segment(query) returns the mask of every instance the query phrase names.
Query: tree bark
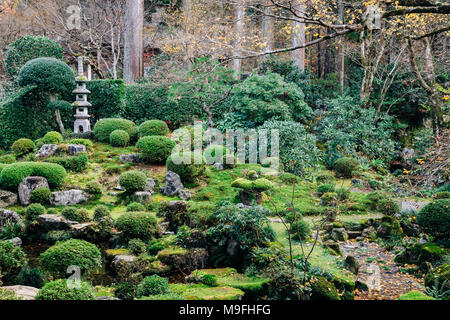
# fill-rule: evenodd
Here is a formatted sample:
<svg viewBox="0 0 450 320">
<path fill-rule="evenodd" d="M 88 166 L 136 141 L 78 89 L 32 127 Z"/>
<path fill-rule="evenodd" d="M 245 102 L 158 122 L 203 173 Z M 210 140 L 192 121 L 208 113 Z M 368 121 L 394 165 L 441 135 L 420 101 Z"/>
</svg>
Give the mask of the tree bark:
<svg viewBox="0 0 450 320">
<path fill-rule="evenodd" d="M 234 23 L 235 35 L 234 50 L 234 56 L 240 56 L 241 52 L 240 49 L 242 45 L 243 31 L 244 8 L 242 0 L 238 0 L 234 5 Z M 242 59 L 233 59 L 232 64 L 232 69 L 234 72 L 234 77 L 236 80 L 240 78 L 242 63 Z"/>
<path fill-rule="evenodd" d="M 292 46 L 295 47 L 306 43 L 305 23 L 298 22 L 296 21 L 292 21 L 292 29 L 291 36 Z M 300 70 L 304 71 L 305 67 L 306 51 L 304 47 L 297 50 L 292 51 L 292 55 L 291 58 L 294 63 Z M 303 14 L 305 10 L 304 4 L 299 0 L 292 0 L 292 5 L 294 10 L 299 13 L 299 15 Z"/>
<path fill-rule="evenodd" d="M 345 58 L 344 43 L 344 39 L 342 36 L 339 41 L 340 41 L 338 48 L 338 76 L 340 88 L 341 93 L 342 92 L 344 91 L 345 77 Z M 344 8 L 344 4 L 343 0 L 339 0 L 338 4 L 339 18 L 341 23 L 343 24 L 345 23 Z"/>
<path fill-rule="evenodd" d="M 124 37 L 125 41 L 124 56 L 124 79 L 126 83 L 132 83 L 137 79 L 143 77 L 143 33 L 144 11 L 144 0 L 126 0 L 125 27 L 125 33 Z"/>
<path fill-rule="evenodd" d="M 265 43 L 264 52 L 268 52 L 272 50 L 273 48 L 273 21 L 272 17 L 268 16 L 271 14 L 271 7 L 269 6 L 271 2 L 270 0 L 263 0 L 264 10 L 265 15 L 262 18 L 262 36 L 263 40 Z"/>
</svg>

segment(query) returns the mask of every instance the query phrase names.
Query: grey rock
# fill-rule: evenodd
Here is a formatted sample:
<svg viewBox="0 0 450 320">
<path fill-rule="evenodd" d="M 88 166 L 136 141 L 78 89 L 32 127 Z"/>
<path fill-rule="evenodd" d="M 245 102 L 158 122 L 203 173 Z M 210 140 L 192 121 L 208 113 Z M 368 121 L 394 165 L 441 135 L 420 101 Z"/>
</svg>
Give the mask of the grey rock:
<svg viewBox="0 0 450 320">
<path fill-rule="evenodd" d="M 331 240 L 329 240 L 325 242 L 324 241 L 323 246 L 329 250 L 332 255 L 338 256 L 342 255 L 340 248 L 339 243 L 336 242 Z"/>
<path fill-rule="evenodd" d="M 419 211 L 428 204 L 430 203 L 428 202 L 418 202 L 406 201 L 402 201 L 401 204 L 401 211 Z"/>
<path fill-rule="evenodd" d="M 353 256 L 349 255 L 348 255 L 345 260 L 344 262 L 344 266 L 351 272 L 356 275 L 358 274 L 360 266 L 358 262 Z"/>
<path fill-rule="evenodd" d="M 362 231 L 347 231 L 347 232 L 349 239 L 356 239 L 360 237 L 362 237 Z"/>
<path fill-rule="evenodd" d="M 369 227 L 364 229 L 362 233 L 362 237 L 370 239 L 375 239 L 377 235 L 377 233 L 374 227 L 372 226 Z"/>
<path fill-rule="evenodd" d="M 147 181 L 146 186 L 144 190 L 144 192 L 148 192 L 153 194 L 154 192 L 155 186 L 156 188 L 156 183 L 154 179 L 148 178 Z"/>
<path fill-rule="evenodd" d="M 136 259 L 136 257 L 131 255 L 119 255 L 115 256 L 111 263 L 112 269 L 116 271 L 118 274 L 122 268 L 126 268 L 135 263 Z"/>
<path fill-rule="evenodd" d="M 133 195 L 133 201 L 138 202 L 142 204 L 148 204 L 152 203 L 153 199 L 152 197 L 152 193 L 148 192 L 135 192 Z"/>
<path fill-rule="evenodd" d="M 20 202 L 23 206 L 27 206 L 30 204 L 31 200 L 31 195 L 34 190 L 41 187 L 45 188 L 49 188 L 49 186 L 46 178 L 42 177 L 31 176 L 23 179 L 18 188 L 18 194 Z"/>
<path fill-rule="evenodd" d="M 332 238 L 337 241 L 347 241 L 349 238 L 349 236 L 346 231 L 345 228 L 336 228 L 332 230 L 331 235 Z"/>
<path fill-rule="evenodd" d="M 44 145 L 43 145 L 36 155 L 36 158 L 39 159 L 47 158 L 51 156 L 55 155 L 58 150 L 58 145 L 54 144 L 46 144 Z"/>
<path fill-rule="evenodd" d="M 1 210 L 0 211 L 0 228 L 2 228 L 8 225 L 8 223 L 10 224 L 14 224 L 19 223 L 22 219 L 22 217 L 17 213 L 13 211 L 3 209 Z"/>
<path fill-rule="evenodd" d="M 68 147 L 68 154 L 72 156 L 74 156 L 78 154 L 79 153 L 86 152 L 86 146 L 82 145 L 69 144 Z"/>
<path fill-rule="evenodd" d="M 12 239 L 6 240 L 6 241 L 11 243 L 16 247 L 21 247 L 22 243 L 22 239 L 17 237 Z"/>
<path fill-rule="evenodd" d="M 180 191 L 179 189 L 178 195 L 181 200 L 185 201 L 190 200 L 192 196 L 190 192 L 191 191 L 189 191 L 185 189 L 181 189 Z"/>
<path fill-rule="evenodd" d="M 239 209 L 248 209 L 252 207 L 251 205 L 247 205 L 242 203 L 240 203 L 235 206 Z"/>
<path fill-rule="evenodd" d="M 139 154 L 128 154 L 126 155 L 121 155 L 119 156 L 120 162 L 125 163 L 138 163 L 142 162 L 142 160 Z"/>
<path fill-rule="evenodd" d="M 39 225 L 39 229 L 42 231 L 62 230 L 66 230 L 70 229 L 71 225 L 76 224 L 76 221 L 75 223 L 65 219 L 62 215 L 46 214 L 44 215 L 40 215 L 37 219 L 37 221 Z"/>
<path fill-rule="evenodd" d="M 179 190 L 184 189 L 184 187 L 181 181 L 181 179 L 179 175 L 171 171 L 170 171 L 166 174 L 165 181 L 165 185 L 161 190 L 162 193 L 167 196 L 173 196 L 177 194 L 178 194 Z"/>
<path fill-rule="evenodd" d="M 33 287 L 18 285 L 16 286 L 11 286 L 1 287 L 1 289 L 2 289 L 14 292 L 15 295 L 22 298 L 24 300 L 35 300 L 35 298 L 39 291 L 39 289 Z"/>
<path fill-rule="evenodd" d="M 224 165 L 220 163 L 216 163 L 213 165 L 217 170 L 221 171 L 224 170 Z"/>
<path fill-rule="evenodd" d="M 0 190 L 0 208 L 5 208 L 14 205 L 18 202 L 18 195 L 14 193 L 8 191 L 2 190 Z"/>
<path fill-rule="evenodd" d="M 88 200 L 88 196 L 81 190 L 75 189 L 71 190 L 56 192 L 52 192 L 50 202 L 53 206 L 61 206 L 74 205 L 81 204 L 87 201 Z"/>
<path fill-rule="evenodd" d="M 99 301 L 116 301 L 121 300 L 117 298 L 112 296 L 99 296 L 101 297 L 97 297 L 96 300 Z"/>
</svg>

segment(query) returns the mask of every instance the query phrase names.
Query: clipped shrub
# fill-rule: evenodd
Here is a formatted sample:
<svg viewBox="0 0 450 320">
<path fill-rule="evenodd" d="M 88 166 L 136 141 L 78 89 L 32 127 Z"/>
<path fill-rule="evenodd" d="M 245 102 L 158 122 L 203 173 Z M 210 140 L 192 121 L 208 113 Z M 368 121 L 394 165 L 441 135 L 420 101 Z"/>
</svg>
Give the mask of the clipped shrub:
<svg viewBox="0 0 450 320">
<path fill-rule="evenodd" d="M 317 190 L 318 190 L 318 193 L 322 195 L 326 193 L 331 193 L 335 192 L 335 186 L 332 184 L 323 184 L 319 186 Z"/>
<path fill-rule="evenodd" d="M 110 138 L 111 133 L 116 130 L 122 130 L 128 133 L 132 141 L 136 134 L 136 125 L 132 121 L 124 119 L 118 118 L 106 118 L 108 119 L 103 119 L 97 122 L 94 127 L 94 134 L 97 140 L 101 142 L 108 143 Z"/>
<path fill-rule="evenodd" d="M 399 213 L 400 211 L 400 207 L 397 201 L 388 198 L 384 198 L 379 200 L 376 206 L 377 211 L 379 211 L 384 214 L 386 215 L 393 216 Z"/>
<path fill-rule="evenodd" d="M 114 296 L 119 299 L 121 300 L 130 301 L 135 299 L 136 295 L 136 286 L 129 282 L 122 282 L 122 283 L 118 285 L 116 289 L 114 291 Z"/>
<path fill-rule="evenodd" d="M 87 183 L 85 189 L 84 189 L 88 194 L 92 196 L 91 200 L 96 200 L 100 199 L 103 193 L 101 184 L 96 181 L 91 181 Z"/>
<path fill-rule="evenodd" d="M 344 157 L 337 160 L 334 164 L 334 169 L 338 175 L 339 175 L 345 178 L 349 178 L 353 177 L 354 171 L 356 171 L 359 167 L 359 162 L 356 160 L 352 158 L 348 158 Z"/>
<path fill-rule="evenodd" d="M 65 169 L 59 165 L 50 163 L 30 162 L 18 162 L 7 166 L 0 172 L 0 184 L 5 189 L 16 192 L 19 184 L 21 183 L 23 179 L 29 176 L 41 176 L 46 178 L 51 188 L 59 189 L 62 185 L 67 174 Z"/>
<path fill-rule="evenodd" d="M 330 173 L 322 173 L 316 176 L 316 183 L 320 185 L 325 184 L 334 184 L 336 183 L 336 179 L 334 175 Z"/>
<path fill-rule="evenodd" d="M 425 206 L 419 213 L 417 217 L 417 221 L 420 226 L 428 233 L 439 239 L 448 239 L 450 236 L 450 199 L 441 199 L 433 202 Z"/>
<path fill-rule="evenodd" d="M 165 294 L 169 292 L 169 283 L 167 278 L 164 278 L 157 275 L 153 275 L 143 279 L 143 281 L 139 284 L 137 288 L 136 295 L 139 298 L 145 296 Z"/>
<path fill-rule="evenodd" d="M 25 209 L 25 217 L 28 221 L 32 221 L 36 220 L 37 217 L 46 213 L 46 211 L 45 207 L 41 204 L 38 203 L 34 203 L 30 205 Z"/>
<path fill-rule="evenodd" d="M 105 217 L 110 217 L 110 213 L 111 213 L 109 208 L 103 205 L 99 205 L 94 208 L 94 220 L 97 221 Z"/>
<path fill-rule="evenodd" d="M 146 211 L 146 207 L 143 204 L 135 202 L 133 202 L 128 205 L 127 206 L 126 211 L 129 212 L 144 212 Z"/>
<path fill-rule="evenodd" d="M 156 163 L 160 163 L 166 161 L 172 152 L 176 144 L 174 141 L 167 137 L 161 136 L 147 136 L 142 138 L 137 142 L 136 146 L 142 154 L 144 159 L 149 162 Z"/>
<path fill-rule="evenodd" d="M 255 180 L 250 180 L 243 178 L 239 178 L 232 182 L 231 187 L 241 189 L 245 191 L 252 191 L 263 192 L 268 190 L 272 188 L 273 187 L 272 183 L 268 180 L 264 178 L 260 178 Z"/>
<path fill-rule="evenodd" d="M 82 172 L 87 169 L 88 163 L 88 157 L 86 153 L 80 153 L 76 156 L 58 157 L 54 157 L 48 158 L 44 161 L 57 164 L 61 166 L 65 169 L 72 172 Z"/>
<path fill-rule="evenodd" d="M 41 288 L 44 284 L 44 279 L 43 281 L 44 276 L 41 270 L 37 268 L 33 268 L 27 266 L 27 267 L 23 268 L 20 273 L 19 273 L 17 282 L 21 285 L 28 286 L 36 288 Z"/>
<path fill-rule="evenodd" d="M 143 191 L 145 189 L 147 182 L 147 176 L 143 172 L 135 170 L 131 170 L 133 171 L 129 171 L 122 173 L 119 179 L 119 183 L 122 188 L 126 190 L 126 192 L 131 193 L 139 191 Z"/>
<path fill-rule="evenodd" d="M 97 246 L 83 240 L 73 239 L 57 243 L 48 249 L 40 255 L 40 263 L 43 270 L 47 271 L 53 275 L 62 277 L 66 276 L 67 267 L 74 265 L 80 268 L 81 272 L 91 272 L 101 267 L 101 253 Z"/>
<path fill-rule="evenodd" d="M 159 120 L 150 120 L 143 123 L 139 126 L 139 137 L 154 136 L 167 136 L 170 132 L 168 125 L 163 121 Z"/>
<path fill-rule="evenodd" d="M 35 145 L 33 141 L 29 139 L 23 138 L 16 141 L 15 141 L 11 148 L 15 155 L 20 156 L 25 155 L 34 151 Z"/>
<path fill-rule="evenodd" d="M 27 264 L 27 260 L 26 255 L 20 247 L 16 247 L 10 242 L 0 240 L 0 277 L 4 283 L 8 283 L 7 284 L 15 278 L 23 267 Z"/>
<path fill-rule="evenodd" d="M 62 215 L 67 219 L 71 221 L 81 222 L 85 222 L 89 221 L 89 216 L 88 216 L 86 211 L 77 209 L 78 208 L 70 207 L 65 207 L 61 212 Z"/>
<path fill-rule="evenodd" d="M 14 41 L 8 48 L 6 60 L 6 70 L 11 77 L 11 78 L 15 78 L 18 74 L 23 65 L 24 65 L 29 61 L 41 57 L 52 57 L 58 59 L 64 59 L 64 49 L 59 43 L 47 37 L 26 35 L 28 36 L 23 36 Z"/>
<path fill-rule="evenodd" d="M 297 220 L 291 223 L 291 232 L 293 235 L 294 239 L 298 240 L 303 241 L 308 238 L 311 234 L 311 229 L 309 225 L 305 220 L 301 219 L 297 219 Z"/>
<path fill-rule="evenodd" d="M 149 214 L 143 213 L 129 212 L 121 215 L 116 221 L 115 225 L 118 230 L 122 232 L 122 236 L 126 239 L 133 239 L 150 240 L 155 237 L 159 236 L 159 230 L 156 218 Z"/>
<path fill-rule="evenodd" d="M 125 105 L 125 85 L 122 79 L 100 79 L 87 82 L 87 89 L 91 91 L 89 97 L 89 101 L 92 105 L 89 110 L 94 122 L 107 118 L 114 118 L 122 116 Z M 127 119 L 131 119 L 128 116 Z"/>
<path fill-rule="evenodd" d="M 95 299 L 94 290 L 88 282 L 81 281 L 79 286 L 69 286 L 68 280 L 64 279 L 58 279 L 53 281 L 46 283 L 42 289 L 38 293 L 35 299 L 38 300 L 44 300 L 48 301 L 55 300 L 61 300 L 65 301 L 72 300 L 82 301 Z"/>
<path fill-rule="evenodd" d="M 88 151 L 90 149 L 94 146 L 92 145 L 94 145 L 92 141 L 88 139 L 73 139 L 69 142 L 72 144 L 77 145 L 84 145 Z"/>
<path fill-rule="evenodd" d="M 51 192 L 49 188 L 44 187 L 40 187 L 32 191 L 31 197 L 31 201 L 34 203 L 43 204 L 41 205 L 46 205 L 50 203 Z"/>
<path fill-rule="evenodd" d="M 44 135 L 43 140 L 42 140 L 44 144 L 59 144 L 63 142 L 63 138 L 61 134 L 60 133 L 55 131 L 51 131 Z"/>
<path fill-rule="evenodd" d="M 122 130 L 114 130 L 110 135 L 110 143 L 112 146 L 119 147 L 125 147 L 129 144 L 130 138 L 129 134 L 126 131 Z"/>
<path fill-rule="evenodd" d="M 195 181 L 204 176 L 206 168 L 202 158 L 203 158 L 201 154 L 197 156 L 192 152 L 186 152 L 181 154 L 181 158 L 179 154 L 172 155 L 167 159 L 166 164 L 168 171 L 172 171 L 178 174 L 183 182 L 191 183 Z M 196 158 L 200 163 L 198 164 L 195 163 Z M 191 161 L 180 161 L 184 159 Z M 187 164 L 184 162 L 189 162 Z"/>
<path fill-rule="evenodd" d="M 129 251 L 134 255 L 136 255 L 138 256 L 146 252 L 146 245 L 142 240 L 138 239 L 133 239 L 129 241 L 128 246 Z"/>
</svg>

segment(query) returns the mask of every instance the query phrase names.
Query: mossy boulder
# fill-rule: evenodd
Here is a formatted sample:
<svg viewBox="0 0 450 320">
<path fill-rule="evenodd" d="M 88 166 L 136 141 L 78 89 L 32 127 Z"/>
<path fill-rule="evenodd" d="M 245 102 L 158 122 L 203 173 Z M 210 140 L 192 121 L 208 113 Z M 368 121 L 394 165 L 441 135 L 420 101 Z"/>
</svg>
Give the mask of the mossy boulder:
<svg viewBox="0 0 450 320">
<path fill-rule="evenodd" d="M 401 227 L 400 221 L 392 217 L 388 216 L 384 216 L 381 221 L 381 223 L 377 229 L 377 235 L 382 238 L 386 238 L 402 236 L 403 235 L 403 231 Z"/>
<path fill-rule="evenodd" d="M 233 181 L 231 186 L 234 188 L 243 189 L 241 190 L 248 191 L 263 192 L 271 189 L 272 187 L 272 183 L 268 180 L 264 178 L 260 178 L 255 180 L 251 180 L 243 178 L 240 178 L 234 181 Z"/>
<path fill-rule="evenodd" d="M 398 299 L 399 300 L 436 300 L 436 299 L 425 294 L 421 292 L 417 291 L 412 291 L 410 292 L 400 296 Z"/>
<path fill-rule="evenodd" d="M 395 258 L 395 262 L 399 263 L 410 264 L 417 264 L 419 265 L 428 262 L 436 262 L 440 261 L 447 251 L 443 248 L 433 243 L 427 243 L 425 244 L 418 244 L 408 247 L 398 254 Z"/>
<path fill-rule="evenodd" d="M 205 266 L 208 258 L 208 252 L 204 249 L 200 248 L 190 249 L 186 249 L 178 247 L 171 247 L 162 250 L 158 252 L 157 259 L 161 261 L 164 264 L 172 268 L 173 270 L 187 272 L 191 272 L 204 266 Z"/>
<path fill-rule="evenodd" d="M 180 295 L 187 300 L 240 300 L 245 294 L 242 290 L 226 286 L 210 287 L 203 284 L 171 284 L 170 287 L 170 291 Z"/>
<path fill-rule="evenodd" d="M 311 283 L 311 300 L 341 300 L 337 290 L 335 286 L 332 282 L 327 281 L 326 278 L 322 277 L 316 277 L 318 278 L 312 280 Z"/>
</svg>

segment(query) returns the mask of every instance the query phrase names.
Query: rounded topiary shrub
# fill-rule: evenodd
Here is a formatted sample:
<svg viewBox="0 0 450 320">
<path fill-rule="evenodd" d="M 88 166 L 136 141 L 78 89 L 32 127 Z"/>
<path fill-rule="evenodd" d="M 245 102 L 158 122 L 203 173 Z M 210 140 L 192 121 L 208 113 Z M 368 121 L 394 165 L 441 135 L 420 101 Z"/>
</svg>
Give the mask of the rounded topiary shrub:
<svg viewBox="0 0 450 320">
<path fill-rule="evenodd" d="M 135 202 L 133 202 L 128 205 L 127 206 L 126 211 L 129 212 L 142 212 L 146 211 L 146 208 L 143 204 Z"/>
<path fill-rule="evenodd" d="M 128 246 L 129 251 L 134 255 L 138 256 L 142 254 L 146 253 L 146 249 L 147 245 L 142 240 L 138 239 L 133 239 L 129 241 Z"/>
<path fill-rule="evenodd" d="M 46 205 L 50 203 L 51 192 L 49 188 L 44 187 L 40 187 L 32 191 L 31 197 L 31 201 L 34 203 L 43 204 L 41 205 Z"/>
<path fill-rule="evenodd" d="M 137 142 L 136 146 L 142 154 L 144 159 L 148 162 L 155 163 L 160 163 L 166 161 L 171 154 L 176 144 L 174 141 L 167 137 L 161 136 L 147 136 L 142 138 Z"/>
<path fill-rule="evenodd" d="M 147 176 L 143 172 L 135 170 L 134 170 L 122 173 L 119 179 L 119 183 L 122 188 L 126 190 L 126 192 L 131 193 L 139 191 L 143 191 L 145 189 L 147 182 Z"/>
<path fill-rule="evenodd" d="M 68 280 L 64 279 L 59 279 L 46 283 L 44 286 L 38 293 L 35 299 L 38 300 L 76 300 L 80 301 L 87 300 L 94 300 L 94 290 L 88 282 L 81 281 L 78 286 L 73 285 L 71 286 Z"/>
<path fill-rule="evenodd" d="M 26 255 L 20 247 L 16 247 L 10 242 L 0 240 L 0 276 L 2 279 L 3 283 L 7 284 L 16 277 L 23 267 L 27 264 L 27 260 Z"/>
<path fill-rule="evenodd" d="M 377 202 L 376 209 L 382 213 L 386 215 L 393 216 L 399 213 L 400 211 L 400 207 L 397 201 L 394 200 L 389 198 L 383 198 L 385 199 L 381 199 Z"/>
<path fill-rule="evenodd" d="M 22 68 L 18 76 L 18 84 L 23 87 L 33 85 L 37 86 L 42 92 L 46 92 L 50 94 L 63 93 L 68 93 L 75 88 L 75 74 L 69 66 L 60 60 L 53 58 L 37 58 L 26 63 Z"/>
<path fill-rule="evenodd" d="M 345 178 L 351 178 L 356 170 L 359 168 L 359 163 L 356 159 L 344 157 L 339 159 L 335 162 L 333 167 L 337 174 Z"/>
<path fill-rule="evenodd" d="M 92 196 L 91 200 L 96 200 L 100 199 L 103 193 L 102 189 L 102 185 L 96 181 L 91 181 L 87 183 L 85 188 L 84 189 L 88 194 Z"/>
<path fill-rule="evenodd" d="M 336 183 L 336 179 L 334 175 L 330 173 L 322 173 L 316 176 L 316 180 L 317 184 L 321 185 L 324 184 L 334 184 Z"/>
<path fill-rule="evenodd" d="M 40 261 L 42 269 L 49 272 L 54 276 L 58 276 L 65 277 L 68 266 L 78 266 L 82 272 L 91 272 L 101 267 L 101 252 L 97 246 L 83 240 L 71 239 L 70 240 L 59 242 L 45 251 L 40 257 Z"/>
<path fill-rule="evenodd" d="M 206 166 L 205 166 L 203 158 L 201 154 L 196 157 L 193 152 L 186 152 L 182 154 L 176 154 L 172 155 L 167 159 L 166 164 L 168 171 L 172 171 L 178 174 L 183 182 L 187 182 L 190 183 L 194 182 L 205 175 Z"/>
<path fill-rule="evenodd" d="M 132 141 L 136 134 L 136 127 L 135 123 L 129 120 L 124 119 L 120 118 L 106 118 L 108 119 L 103 119 L 97 122 L 94 127 L 94 134 L 97 140 L 101 142 L 108 143 L 110 138 L 111 133 L 116 130 L 122 130 L 128 133 Z"/>
<path fill-rule="evenodd" d="M 23 138 L 16 141 L 14 143 L 11 148 L 15 155 L 20 156 L 25 155 L 34 151 L 35 145 L 33 141 L 32 140 Z"/>
<path fill-rule="evenodd" d="M 153 275 L 143 279 L 143 281 L 138 285 L 137 289 L 136 294 L 138 298 L 146 296 L 157 295 L 168 293 L 169 289 L 169 283 L 167 278 L 164 278 L 157 275 Z"/>
<path fill-rule="evenodd" d="M 110 135 L 110 143 L 112 146 L 119 147 L 125 147 L 129 144 L 130 138 L 129 134 L 126 131 L 122 130 L 114 130 Z"/>
<path fill-rule="evenodd" d="M 302 241 L 304 241 L 309 237 L 311 233 L 311 229 L 309 225 L 305 220 L 301 219 L 297 219 L 297 220 L 291 223 L 291 233 L 295 239 Z"/>
<path fill-rule="evenodd" d="M 120 284 L 119 284 L 115 290 L 114 291 L 114 296 L 119 299 L 121 300 L 130 301 L 134 300 L 136 296 L 136 285 L 130 282 L 124 282 Z"/>
<path fill-rule="evenodd" d="M 81 210 L 73 207 L 65 207 L 61 212 L 62 215 L 67 219 L 71 221 L 81 222 L 85 222 L 89 221 L 89 217 L 86 211 L 85 210 Z"/>
<path fill-rule="evenodd" d="M 45 207 L 41 204 L 37 203 L 33 203 L 26 208 L 24 213 L 25 217 L 28 221 L 33 221 L 37 219 L 37 217 L 46 213 L 46 211 Z"/>
<path fill-rule="evenodd" d="M 63 142 L 63 138 L 61 134 L 60 133 L 55 131 L 51 131 L 44 135 L 43 140 L 42 140 L 44 144 L 60 144 Z"/>
<path fill-rule="evenodd" d="M 94 208 L 94 220 L 97 221 L 105 217 L 110 217 L 111 212 L 109 208 L 103 205 L 99 205 Z"/>
<path fill-rule="evenodd" d="M 433 202 L 425 206 L 419 213 L 417 217 L 417 221 L 420 226 L 428 233 L 439 239 L 448 239 L 450 236 L 450 199 L 441 199 Z"/>
<path fill-rule="evenodd" d="M 58 189 L 61 187 L 67 174 L 65 169 L 61 166 L 57 164 L 40 162 L 16 162 L 18 163 L 11 164 L 5 167 L 0 174 L 0 185 L 5 189 L 16 192 L 19 184 L 21 183 L 23 179 L 29 176 L 41 176 L 46 178 L 51 188 Z"/>
<path fill-rule="evenodd" d="M 115 226 L 118 230 L 122 232 L 122 236 L 126 239 L 133 239 L 150 240 L 155 237 L 159 236 L 159 230 L 156 218 L 151 215 L 146 213 L 128 212 L 120 216 L 116 221 Z"/>
<path fill-rule="evenodd" d="M 139 126 L 139 137 L 154 136 L 167 136 L 170 132 L 168 125 L 163 121 L 159 120 L 151 120 L 143 123 Z"/>
</svg>

